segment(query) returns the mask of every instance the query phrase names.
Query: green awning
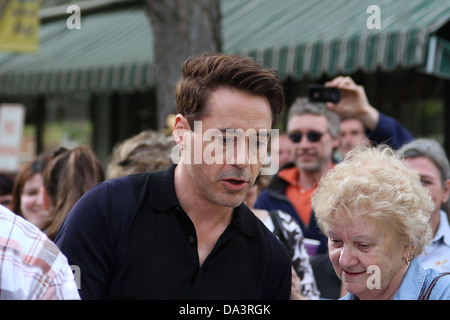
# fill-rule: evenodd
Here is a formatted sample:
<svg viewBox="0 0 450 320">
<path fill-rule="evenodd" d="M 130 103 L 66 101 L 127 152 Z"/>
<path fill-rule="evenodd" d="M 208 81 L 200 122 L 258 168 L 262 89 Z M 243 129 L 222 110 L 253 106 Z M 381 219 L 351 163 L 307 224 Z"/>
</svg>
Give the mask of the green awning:
<svg viewBox="0 0 450 320">
<path fill-rule="evenodd" d="M 45 22 L 41 25 L 40 38 L 40 50 L 37 55 L 25 54 L 0 54 L 0 94 L 35 94 L 58 93 L 86 91 L 99 92 L 106 92 L 117 91 L 124 92 L 144 90 L 154 86 L 153 57 L 153 36 L 150 24 L 142 5 L 134 5 L 127 7 L 122 7 L 107 11 L 84 15 L 82 10 L 80 30 L 69 30 L 65 24 L 69 14 L 64 15 L 61 19 Z"/>
<path fill-rule="evenodd" d="M 439 77 L 450 78 L 450 36 L 438 32 L 450 21 L 450 0 L 393 0 L 373 1 L 351 0 L 222 0 L 223 32 L 223 51 L 253 56 L 266 65 L 277 69 L 282 79 L 289 77 L 300 79 L 306 76 L 312 78 L 342 74 L 350 74 L 360 69 L 364 72 L 387 71 L 399 68 L 416 68 Z M 97 92 L 127 92 L 145 90 L 155 85 L 153 55 L 153 39 L 151 26 L 142 4 L 135 2 L 129 5 L 87 13 L 82 11 L 81 30 L 69 30 L 66 25 L 67 14 L 42 23 L 40 34 L 40 50 L 38 54 L 0 54 L 0 95 L 44 94 L 86 91 Z M 374 4 L 379 6 L 381 14 L 381 29 L 369 29 L 366 23 L 371 14 L 366 12 L 367 7 Z"/>
<path fill-rule="evenodd" d="M 263 61 L 268 66 L 278 69 L 282 78 L 289 76 L 298 79 L 308 76 L 313 78 L 325 75 L 350 74 L 358 70 L 371 73 L 378 68 L 386 72 L 399 67 L 403 68 L 424 67 L 430 35 L 450 21 L 450 1 L 440 0 L 396 0 L 372 1 L 350 0 L 345 1 L 250 0 L 246 1 L 224 1 L 224 37 L 226 50 L 251 56 Z M 374 4 L 380 8 L 381 29 L 368 29 L 367 20 L 371 17 L 371 13 L 366 13 L 368 7 Z M 441 70 L 441 76 L 450 77 L 449 71 Z"/>
<path fill-rule="evenodd" d="M 432 36 L 429 41 L 428 51 L 428 55 L 426 63 L 425 72 L 429 74 L 444 78 L 450 78 L 450 41 L 437 36 Z"/>
</svg>

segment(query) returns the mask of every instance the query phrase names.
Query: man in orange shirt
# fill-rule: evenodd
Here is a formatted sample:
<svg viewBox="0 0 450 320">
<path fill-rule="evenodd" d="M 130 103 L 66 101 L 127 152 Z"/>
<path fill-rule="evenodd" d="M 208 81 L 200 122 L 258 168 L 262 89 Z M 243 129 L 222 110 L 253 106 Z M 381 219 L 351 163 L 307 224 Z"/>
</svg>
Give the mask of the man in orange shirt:
<svg viewBox="0 0 450 320">
<path fill-rule="evenodd" d="M 321 243 L 318 253 L 327 252 L 327 238 L 322 234 L 317 226 L 311 209 L 310 198 L 318 182 L 324 173 L 334 166 L 333 153 L 339 143 L 340 120 L 338 114 L 332 111 L 324 104 L 310 102 L 304 98 L 297 98 L 289 110 L 287 129 L 288 134 L 293 144 L 293 162 L 280 169 L 277 175 L 273 177 L 268 187 L 259 196 L 254 208 L 275 209 L 280 209 L 289 213 L 300 223 L 305 238 L 318 239 Z"/>
</svg>

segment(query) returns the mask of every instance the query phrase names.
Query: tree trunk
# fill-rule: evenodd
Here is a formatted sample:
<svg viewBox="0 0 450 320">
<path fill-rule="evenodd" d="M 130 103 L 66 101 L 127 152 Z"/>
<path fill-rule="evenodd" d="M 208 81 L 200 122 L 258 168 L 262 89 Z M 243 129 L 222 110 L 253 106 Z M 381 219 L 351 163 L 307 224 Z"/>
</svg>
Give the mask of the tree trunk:
<svg viewBox="0 0 450 320">
<path fill-rule="evenodd" d="M 147 12 L 153 29 L 155 42 L 154 47 L 157 98 L 158 124 L 159 129 L 165 128 L 167 115 L 175 112 L 174 88 L 179 77 L 182 63 L 185 59 L 194 54 L 206 52 L 219 52 L 221 48 L 221 25 L 220 0 L 146 0 Z"/>
</svg>

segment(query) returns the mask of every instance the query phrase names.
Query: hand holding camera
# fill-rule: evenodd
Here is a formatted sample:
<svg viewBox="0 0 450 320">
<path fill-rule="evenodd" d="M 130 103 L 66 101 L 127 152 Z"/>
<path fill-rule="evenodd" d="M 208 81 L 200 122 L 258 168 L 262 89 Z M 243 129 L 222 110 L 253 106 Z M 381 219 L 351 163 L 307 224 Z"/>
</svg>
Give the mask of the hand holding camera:
<svg viewBox="0 0 450 320">
<path fill-rule="evenodd" d="M 351 117 L 360 119 L 368 129 L 373 130 L 376 126 L 379 120 L 379 112 L 373 107 L 369 103 L 363 86 L 358 85 L 349 77 L 339 76 L 328 82 L 325 82 L 323 86 L 312 85 L 308 87 L 308 94 L 310 101 L 318 102 L 320 101 L 326 103 L 327 107 L 339 114 L 341 118 L 346 117 Z"/>
</svg>

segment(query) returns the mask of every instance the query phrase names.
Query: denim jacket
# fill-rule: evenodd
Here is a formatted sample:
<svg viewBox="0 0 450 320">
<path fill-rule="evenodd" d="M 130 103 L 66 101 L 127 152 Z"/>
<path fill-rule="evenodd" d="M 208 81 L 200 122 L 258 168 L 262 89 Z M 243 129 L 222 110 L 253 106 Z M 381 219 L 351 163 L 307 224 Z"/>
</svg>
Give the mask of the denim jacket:
<svg viewBox="0 0 450 320">
<path fill-rule="evenodd" d="M 438 228 L 436 233 L 430 244 L 426 246 L 424 251 L 418 258 L 424 268 L 433 268 L 441 272 L 450 272 L 450 226 L 448 221 L 447 214 L 442 210 L 440 210 L 440 220 Z"/>
<path fill-rule="evenodd" d="M 441 273 L 434 269 L 424 269 L 416 257 L 412 261 L 404 277 L 401 285 L 394 297 L 393 300 L 417 300 L 424 289 L 425 291 L 436 276 L 437 276 Z M 450 300 L 450 274 L 439 279 L 433 289 L 429 298 L 431 300 Z M 358 299 L 355 295 L 349 293 L 341 300 L 353 300 Z"/>
</svg>

